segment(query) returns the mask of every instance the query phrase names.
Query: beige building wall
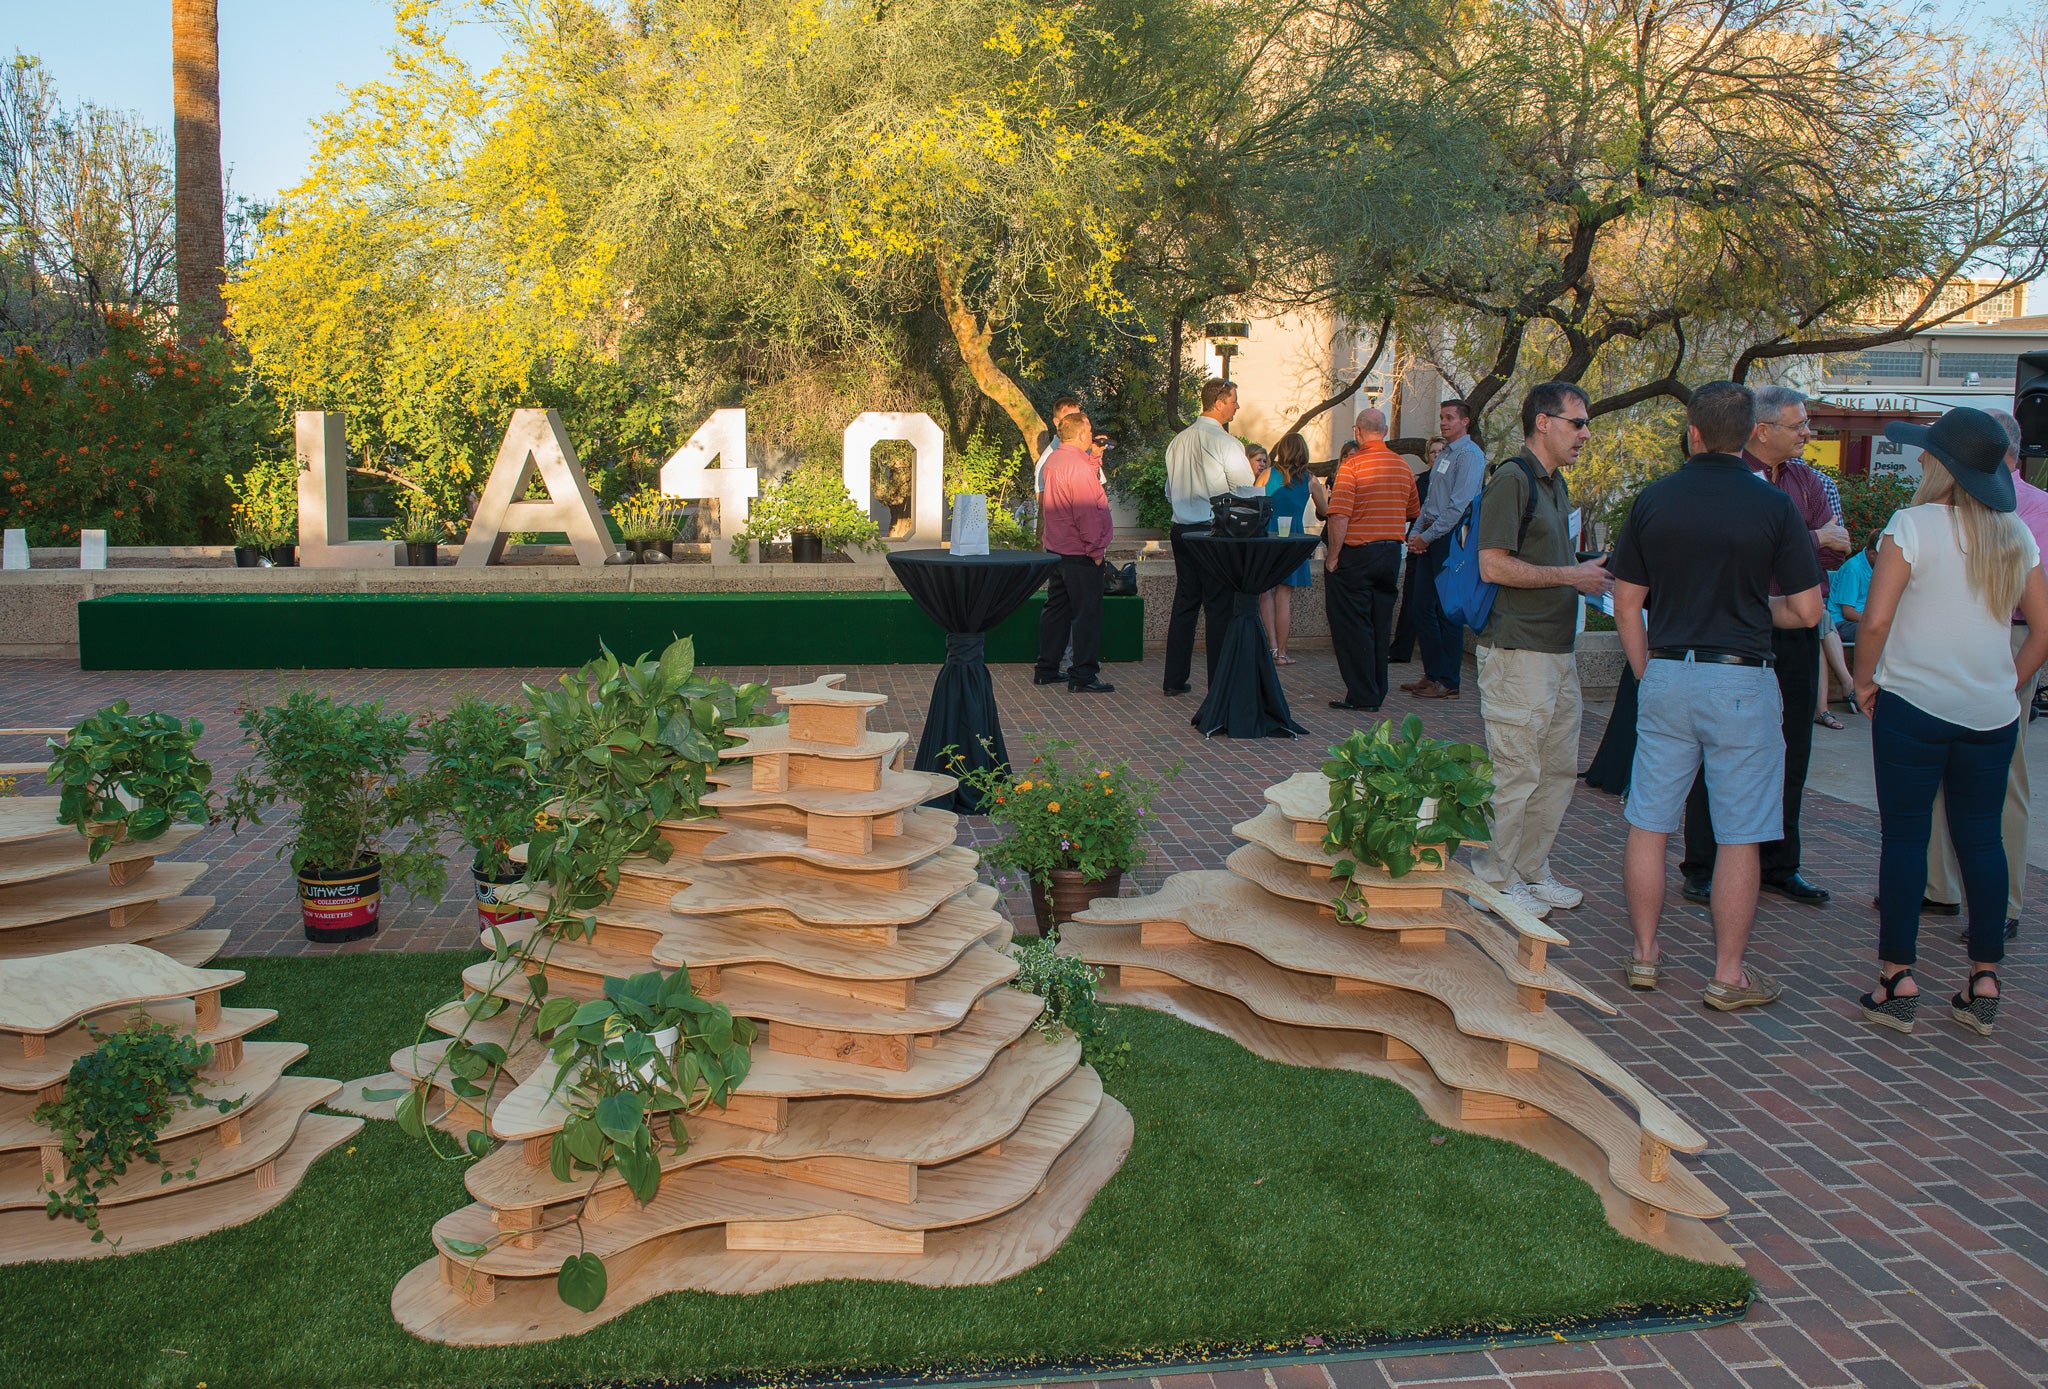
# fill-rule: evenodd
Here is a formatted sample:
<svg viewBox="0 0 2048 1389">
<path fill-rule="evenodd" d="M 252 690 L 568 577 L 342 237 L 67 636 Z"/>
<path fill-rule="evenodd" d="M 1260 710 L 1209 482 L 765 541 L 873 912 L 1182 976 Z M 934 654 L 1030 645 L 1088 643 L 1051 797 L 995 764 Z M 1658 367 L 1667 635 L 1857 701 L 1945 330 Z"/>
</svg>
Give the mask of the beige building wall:
<svg viewBox="0 0 2048 1389">
<path fill-rule="evenodd" d="M 1371 355 L 1374 346 L 1371 326 L 1356 330 L 1346 319 L 1319 313 L 1246 313 L 1250 333 L 1231 363 L 1231 379 L 1239 385 L 1240 409 L 1232 428 L 1237 435 L 1271 448 L 1295 419 L 1346 384 Z M 1389 393 L 1395 344 L 1390 343 L 1370 381 L 1350 400 L 1313 420 L 1303 431 L 1312 460 L 1330 459 L 1349 434 L 1356 412 L 1373 404 L 1385 408 Z M 1203 344 L 1204 366 L 1209 375 L 1222 375 L 1222 360 L 1207 343 Z"/>
</svg>

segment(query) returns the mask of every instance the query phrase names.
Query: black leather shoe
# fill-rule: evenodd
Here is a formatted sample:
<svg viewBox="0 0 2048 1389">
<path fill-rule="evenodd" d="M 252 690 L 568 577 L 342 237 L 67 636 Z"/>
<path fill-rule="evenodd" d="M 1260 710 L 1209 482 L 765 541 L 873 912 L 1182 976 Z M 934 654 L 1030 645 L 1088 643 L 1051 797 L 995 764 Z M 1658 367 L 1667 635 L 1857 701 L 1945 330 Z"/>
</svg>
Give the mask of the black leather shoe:
<svg viewBox="0 0 2048 1389">
<path fill-rule="evenodd" d="M 1760 885 L 1761 889 L 1801 904 L 1816 906 L 1825 904 L 1831 900 L 1831 893 L 1808 882 L 1800 875 L 1795 873 L 1781 879 L 1763 881 Z"/>
<path fill-rule="evenodd" d="M 1330 700 L 1327 705 L 1333 709 L 1360 712 L 1378 712 L 1380 706 L 1355 703 L 1345 700 Z"/>
<path fill-rule="evenodd" d="M 2007 941 L 2013 941 L 2018 938 L 2019 930 L 2019 923 L 2017 918 L 2008 918 L 2005 923 L 2005 937 Z M 1964 943 L 1968 942 L 1970 934 L 1969 930 L 1967 925 L 1958 932 L 1958 940 Z"/>
<path fill-rule="evenodd" d="M 1711 904 L 1711 877 L 1702 875 L 1683 876 L 1680 890 L 1682 898 L 1701 904 Z"/>
<path fill-rule="evenodd" d="M 1959 904 L 1941 902 L 1934 899 L 1923 897 L 1920 909 L 1922 915 L 1932 915 L 1954 917 L 1960 915 L 1961 908 Z"/>
<path fill-rule="evenodd" d="M 1192 689 L 1191 684 L 1183 684 L 1176 686 L 1168 686 L 1163 688 L 1163 695 L 1170 698 L 1190 693 Z"/>
<path fill-rule="evenodd" d="M 1085 682 L 1069 680 L 1068 685 L 1068 691 L 1076 693 L 1109 693 L 1114 691 L 1114 685 L 1096 679 Z"/>
<path fill-rule="evenodd" d="M 1034 671 L 1034 685 L 1041 686 L 1051 685 L 1068 681 L 1070 677 L 1067 672 L 1061 672 L 1050 674 Z"/>
</svg>

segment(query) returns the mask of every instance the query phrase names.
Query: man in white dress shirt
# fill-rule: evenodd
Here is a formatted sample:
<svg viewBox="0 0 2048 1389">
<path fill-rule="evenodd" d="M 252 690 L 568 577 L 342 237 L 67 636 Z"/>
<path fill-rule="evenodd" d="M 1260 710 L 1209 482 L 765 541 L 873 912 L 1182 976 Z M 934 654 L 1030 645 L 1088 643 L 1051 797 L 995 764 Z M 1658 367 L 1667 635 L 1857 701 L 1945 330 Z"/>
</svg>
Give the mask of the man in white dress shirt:
<svg viewBox="0 0 2048 1389">
<path fill-rule="evenodd" d="M 1238 487 L 1252 487 L 1254 480 L 1244 447 L 1227 429 L 1239 409 L 1236 385 L 1211 378 L 1201 388 L 1202 413 L 1192 425 L 1175 436 L 1165 451 L 1166 493 L 1172 512 L 1170 541 L 1176 572 L 1176 585 L 1168 631 L 1163 693 L 1169 697 L 1189 693 L 1196 616 L 1203 612 L 1208 675 L 1212 678 L 1220 640 L 1231 612 L 1231 594 L 1226 586 L 1207 577 L 1194 561 L 1182 539 L 1188 532 L 1208 529 L 1214 517 L 1209 499 Z"/>
</svg>

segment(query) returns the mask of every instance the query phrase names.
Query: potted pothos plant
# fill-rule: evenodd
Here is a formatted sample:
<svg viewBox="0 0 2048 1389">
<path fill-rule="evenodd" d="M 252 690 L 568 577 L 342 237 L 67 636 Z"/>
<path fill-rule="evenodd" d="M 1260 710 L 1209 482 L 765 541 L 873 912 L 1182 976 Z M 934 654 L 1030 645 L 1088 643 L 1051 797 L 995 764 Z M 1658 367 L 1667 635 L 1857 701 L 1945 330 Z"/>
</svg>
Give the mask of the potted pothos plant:
<svg viewBox="0 0 2048 1389">
<path fill-rule="evenodd" d="M 236 777 L 222 811 L 238 834 L 245 824 L 263 825 L 263 814 L 279 804 L 289 807 L 287 838 L 278 855 L 288 857 L 299 884 L 304 932 L 308 940 L 335 943 L 375 934 L 384 877 L 418 895 L 437 898 L 446 883 L 445 866 L 436 846 L 433 802 L 406 767 L 407 759 L 421 748 L 421 732 L 407 714 L 386 712 L 381 700 L 348 705 L 304 689 L 290 693 L 282 703 L 241 709 L 240 727 L 253 750 L 253 763 Z"/>
<path fill-rule="evenodd" d="M 88 840 L 88 861 L 97 863 L 114 844 L 125 841 L 146 842 L 160 837 L 176 822 L 204 824 L 209 816 L 210 765 L 195 754 L 204 727 L 196 720 L 184 722 L 163 713 L 132 714 L 128 702 L 122 699 L 82 721 L 61 739 L 50 739 L 51 762 L 46 774 L 48 784 L 61 786 L 57 819 L 78 829 Z"/>
<path fill-rule="evenodd" d="M 1391 719 L 1369 731 L 1355 729 L 1344 741 L 1331 747 L 1321 770 L 1330 783 L 1330 809 L 1323 849 L 1338 856 L 1331 875 L 1344 884 L 1338 903 L 1339 917 L 1356 923 L 1367 919 L 1367 906 L 1354 880 L 1361 870 L 1380 870 L 1390 877 L 1402 877 L 1422 863 L 1441 869 L 1462 843 L 1488 841 L 1493 810 L 1493 766 L 1483 747 L 1469 742 L 1446 742 L 1424 737 L 1422 719 L 1410 713 L 1396 734 Z"/>
<path fill-rule="evenodd" d="M 472 852 L 471 871 L 480 923 L 484 928 L 529 918 L 530 910 L 515 904 L 506 889 L 521 880 L 524 868 L 512 858 L 511 849 L 531 835 L 543 796 L 530 775 L 520 730 L 525 716 L 510 706 L 471 696 L 425 725 L 423 736 L 426 764 L 420 775 L 422 788 Z"/>
<path fill-rule="evenodd" d="M 734 534 L 731 552 L 744 558 L 749 541 L 765 545 L 786 535 L 790 537 L 793 563 L 822 563 L 828 550 L 858 550 L 877 552 L 887 549 L 877 525 L 847 492 L 840 472 L 823 466 L 801 466 L 766 487 L 752 504 L 745 525 Z"/>
<path fill-rule="evenodd" d="M 1051 934 L 1095 898 L 1119 896 L 1123 874 L 1145 861 L 1146 830 L 1154 797 L 1181 770 L 1178 761 L 1156 780 L 1137 776 L 1125 761 L 1104 762 L 1070 740 L 1049 740 L 1032 735 L 1030 762 L 1014 766 L 971 767 L 956 753 L 947 770 L 977 795 L 989 821 L 1005 830 L 1004 838 L 983 851 L 983 859 L 998 869 L 1019 873 L 1028 880 L 1040 931 Z"/>
</svg>

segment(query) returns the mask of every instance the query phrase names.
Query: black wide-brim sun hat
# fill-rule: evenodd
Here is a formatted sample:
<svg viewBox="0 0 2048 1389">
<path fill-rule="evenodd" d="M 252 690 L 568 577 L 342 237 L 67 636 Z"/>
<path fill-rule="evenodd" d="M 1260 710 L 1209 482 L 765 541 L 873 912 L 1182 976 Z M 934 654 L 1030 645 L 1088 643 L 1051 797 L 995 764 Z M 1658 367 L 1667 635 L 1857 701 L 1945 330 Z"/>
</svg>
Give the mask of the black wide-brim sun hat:
<svg viewBox="0 0 2048 1389">
<path fill-rule="evenodd" d="M 1930 426 L 1895 421 L 1884 426 L 1886 440 L 1919 447 L 1947 468 L 1960 487 L 1992 511 L 2010 513 L 2016 509 L 2016 493 L 2011 472 L 2005 465 L 2005 457 L 2012 444 L 2004 428 L 1987 413 L 1967 406 L 1948 410 Z"/>
</svg>

